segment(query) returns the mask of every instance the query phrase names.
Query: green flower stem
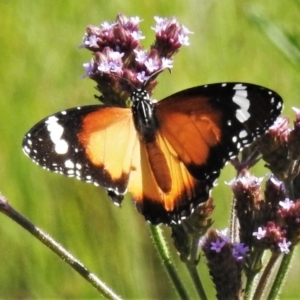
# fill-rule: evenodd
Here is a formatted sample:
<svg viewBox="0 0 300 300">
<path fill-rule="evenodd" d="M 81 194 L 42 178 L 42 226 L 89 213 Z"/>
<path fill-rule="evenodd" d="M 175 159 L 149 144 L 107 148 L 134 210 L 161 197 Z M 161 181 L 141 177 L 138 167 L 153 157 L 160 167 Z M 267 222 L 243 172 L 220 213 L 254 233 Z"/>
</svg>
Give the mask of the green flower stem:
<svg viewBox="0 0 300 300">
<path fill-rule="evenodd" d="M 278 299 L 278 295 L 281 289 L 284 282 L 285 278 L 287 274 L 288 269 L 293 256 L 294 250 L 294 248 L 293 247 L 289 253 L 284 255 L 279 268 L 276 276 L 269 294 L 268 300 Z"/>
<path fill-rule="evenodd" d="M 193 282 L 199 297 L 199 299 L 203 300 L 207 300 L 207 297 L 205 292 L 201 281 L 195 264 L 189 264 L 187 261 L 186 265 Z"/>
<path fill-rule="evenodd" d="M 251 254 L 251 258 L 249 258 L 249 261 L 251 261 L 251 265 L 245 270 L 246 277 L 247 279 L 245 289 L 245 300 L 247 300 L 251 297 L 254 285 L 254 281 L 256 276 L 260 271 L 262 267 L 261 265 L 262 257 L 265 251 L 261 249 L 257 249 Z"/>
<path fill-rule="evenodd" d="M 251 296 L 251 292 L 253 288 L 254 284 L 255 274 L 251 274 L 248 278 L 247 276 L 247 283 L 246 285 L 244 295 L 245 293 L 244 300 L 249 300 Z"/>
<path fill-rule="evenodd" d="M 190 259 L 191 264 L 197 265 L 198 264 L 199 256 L 199 241 L 201 237 L 202 236 L 196 236 L 192 238 L 191 246 L 190 257 L 189 261 Z"/>
<path fill-rule="evenodd" d="M 170 256 L 166 243 L 162 234 L 162 229 L 158 226 L 150 225 L 150 229 L 153 240 L 156 247 L 158 251 L 160 257 L 167 271 L 173 284 L 181 299 L 189 300 L 190 299 L 184 286 L 179 276 L 177 271 L 174 266 L 170 258 Z"/>
<path fill-rule="evenodd" d="M 257 286 L 253 299 L 256 300 L 262 299 L 262 295 L 266 292 L 266 290 L 268 287 L 269 280 L 271 275 L 272 275 L 272 270 L 281 254 L 282 253 L 273 253 L 270 258 L 265 268 Z"/>
<path fill-rule="evenodd" d="M 203 300 L 207 300 L 207 297 L 197 270 L 197 266 L 199 258 L 199 241 L 201 237 L 202 236 L 196 236 L 192 238 L 190 257 L 188 261 L 186 261 L 186 265 L 190 275 L 200 299 Z"/>
<path fill-rule="evenodd" d="M 13 208 L 10 205 L 2 195 L 0 195 L 0 212 L 1 212 L 17 223 L 30 233 L 36 238 L 60 257 L 63 261 L 67 263 L 78 273 L 98 290 L 101 294 L 101 295 L 107 299 L 114 300 L 119 300 L 123 299 L 118 296 L 109 288 L 95 275 L 85 268 L 83 264 L 69 253 L 69 252 L 47 234 L 33 224 Z"/>
</svg>

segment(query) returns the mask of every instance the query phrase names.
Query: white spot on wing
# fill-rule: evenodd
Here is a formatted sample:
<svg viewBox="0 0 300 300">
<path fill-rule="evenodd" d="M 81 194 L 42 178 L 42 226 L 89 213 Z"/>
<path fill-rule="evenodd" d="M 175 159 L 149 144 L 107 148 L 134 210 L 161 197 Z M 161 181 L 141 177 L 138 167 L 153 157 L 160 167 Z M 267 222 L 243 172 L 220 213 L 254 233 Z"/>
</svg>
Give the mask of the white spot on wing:
<svg viewBox="0 0 300 300">
<path fill-rule="evenodd" d="M 250 102 L 249 99 L 247 99 L 248 94 L 246 90 L 246 86 L 244 86 L 241 84 L 236 84 L 233 89 L 236 90 L 235 94 L 232 99 L 234 103 L 236 103 L 240 108 L 239 107 L 236 111 L 236 117 L 242 124 L 250 118 L 249 108 L 250 106 Z"/>
<path fill-rule="evenodd" d="M 242 130 L 239 134 L 239 138 L 243 139 L 244 138 L 248 135 L 246 130 Z"/>
<path fill-rule="evenodd" d="M 69 159 L 64 162 L 66 163 L 64 163 L 66 168 L 73 169 L 74 167 L 74 163 Z"/>
<path fill-rule="evenodd" d="M 66 154 L 68 150 L 68 143 L 64 140 L 60 140 L 56 142 L 55 145 L 55 150 L 57 154 Z"/>
<path fill-rule="evenodd" d="M 49 125 L 47 125 L 47 131 L 48 129 L 50 138 L 55 146 L 55 150 L 57 154 L 63 154 L 67 153 L 68 149 L 68 143 L 63 139 L 61 139 L 62 135 L 63 135 L 64 129 L 59 123 L 58 125 L 58 118 L 54 116 L 50 116 L 46 121 L 45 123 Z"/>
<path fill-rule="evenodd" d="M 23 149 L 25 153 L 29 154 L 31 150 L 30 149 L 29 147 L 25 146 L 24 145 Z"/>
</svg>

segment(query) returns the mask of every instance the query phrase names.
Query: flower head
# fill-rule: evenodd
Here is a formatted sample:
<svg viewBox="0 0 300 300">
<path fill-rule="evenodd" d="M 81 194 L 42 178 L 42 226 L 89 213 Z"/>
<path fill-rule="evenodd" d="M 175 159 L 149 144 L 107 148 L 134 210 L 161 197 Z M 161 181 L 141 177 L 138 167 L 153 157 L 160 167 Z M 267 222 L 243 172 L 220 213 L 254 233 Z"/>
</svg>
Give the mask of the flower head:
<svg viewBox="0 0 300 300">
<path fill-rule="evenodd" d="M 268 222 L 266 226 L 258 228 L 258 231 L 253 233 L 253 237 L 254 235 L 257 239 L 256 246 L 260 246 L 260 247 L 265 249 L 269 249 L 273 251 L 277 251 L 278 249 L 278 245 L 285 237 L 285 232 L 282 228 L 282 227 L 275 223 L 271 221 L 269 222 Z"/>
<path fill-rule="evenodd" d="M 217 291 L 217 299 L 234 299 L 236 295 L 240 293 L 242 289 L 241 281 L 243 262 L 247 252 L 250 251 L 248 247 L 241 243 L 237 243 L 233 244 L 221 235 L 215 230 L 210 230 L 206 238 L 202 240 L 200 247 L 203 251 L 206 258 L 209 271 Z"/>
<path fill-rule="evenodd" d="M 267 162 L 267 166 L 278 179 L 282 180 L 286 178 L 290 164 L 290 159 L 288 153 L 288 142 L 291 131 L 288 125 L 290 119 L 286 118 L 278 118 L 275 122 L 270 128 L 268 132 L 257 140 L 258 148 L 262 155 L 263 159 Z"/>
<path fill-rule="evenodd" d="M 296 115 L 296 119 L 294 122 L 294 127 L 290 134 L 288 142 L 289 150 L 289 156 L 294 160 L 299 160 L 300 158 L 300 114 L 300 109 L 294 107 L 293 110 L 295 111 Z"/>
<path fill-rule="evenodd" d="M 97 82 L 97 88 L 102 94 L 101 101 L 106 104 L 112 104 L 118 106 L 126 106 L 128 98 L 135 89 L 143 87 L 147 90 L 150 96 L 157 83 L 156 78 L 162 71 L 173 67 L 173 57 L 182 45 L 189 45 L 188 36 L 191 32 L 184 26 L 179 24 L 175 18 L 163 18 L 155 17 L 156 24 L 154 28 L 156 39 L 150 50 L 145 50 L 139 42 L 145 38 L 139 28 L 139 24 L 142 20 L 138 17 L 128 17 L 120 13 L 114 22 L 103 22 L 99 27 L 91 25 L 87 27 L 82 46 L 93 53 L 93 58 L 91 62 L 83 64 L 86 71 L 84 77 L 88 77 Z"/>
<path fill-rule="evenodd" d="M 180 25 L 176 19 L 177 18 L 169 18 L 171 19 L 155 17 L 156 22 L 156 26 L 152 28 L 156 34 L 156 39 L 155 43 L 153 47 L 161 50 L 164 54 L 168 58 L 178 51 L 179 48 L 183 45 L 189 45 L 189 41 L 188 34 L 193 33 L 184 26 Z"/>
</svg>

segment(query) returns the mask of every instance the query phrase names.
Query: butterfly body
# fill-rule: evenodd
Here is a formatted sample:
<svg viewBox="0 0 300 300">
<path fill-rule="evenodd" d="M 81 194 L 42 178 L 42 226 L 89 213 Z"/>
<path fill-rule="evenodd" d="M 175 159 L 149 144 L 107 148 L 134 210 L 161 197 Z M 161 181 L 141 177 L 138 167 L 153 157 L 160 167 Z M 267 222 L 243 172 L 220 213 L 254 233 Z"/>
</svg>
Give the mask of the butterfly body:
<svg viewBox="0 0 300 300">
<path fill-rule="evenodd" d="M 172 95 L 157 103 L 153 101 L 145 90 L 137 89 L 131 96 L 132 104 L 131 108 L 116 107 L 101 105 L 86 106 L 70 109 L 51 116 L 36 124 L 25 136 L 23 142 L 24 152 L 37 163 L 47 169 L 80 179 L 104 187 L 114 202 L 121 203 L 124 195 L 128 190 L 132 193 L 137 208 L 152 224 L 177 222 L 189 215 L 194 207 L 208 198 L 210 190 L 225 163 L 256 138 L 266 132 L 278 116 L 282 108 L 282 99 L 276 92 L 253 84 L 237 83 L 220 83 L 192 88 Z"/>
<path fill-rule="evenodd" d="M 132 105 L 131 109 L 135 128 L 137 132 L 141 143 L 145 145 L 146 150 L 151 170 L 154 176 L 156 182 L 163 193 L 168 193 L 171 191 L 172 181 L 171 175 L 167 163 L 165 156 L 157 142 L 158 122 L 155 115 L 155 108 L 154 104 L 150 98 L 148 93 L 143 89 L 138 89 L 131 94 Z"/>
</svg>

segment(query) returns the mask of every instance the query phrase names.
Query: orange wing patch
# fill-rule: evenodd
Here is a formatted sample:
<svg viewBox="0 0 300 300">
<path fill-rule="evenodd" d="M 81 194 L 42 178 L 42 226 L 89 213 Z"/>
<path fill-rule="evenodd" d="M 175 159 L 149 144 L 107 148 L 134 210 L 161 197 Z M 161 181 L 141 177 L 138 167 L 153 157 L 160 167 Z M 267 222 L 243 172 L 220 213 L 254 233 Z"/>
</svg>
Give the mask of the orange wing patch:
<svg viewBox="0 0 300 300">
<path fill-rule="evenodd" d="M 164 193 L 159 186 L 155 178 L 149 162 L 147 150 L 145 144 L 140 144 L 140 152 L 134 154 L 132 165 L 137 165 L 141 166 L 131 173 L 129 184 L 129 191 L 133 194 L 138 210 L 155 223 L 155 218 L 162 220 L 168 218 L 167 215 L 176 215 L 184 206 L 188 204 L 193 197 L 196 197 L 196 190 L 197 180 L 192 177 L 183 163 L 179 158 L 176 152 L 167 139 L 159 133 L 157 135 L 157 143 L 164 155 L 169 169 L 172 180 L 170 191 L 168 193 Z"/>
<path fill-rule="evenodd" d="M 122 184 L 127 185 L 130 172 L 133 168 L 137 168 L 137 166 L 132 166 L 131 161 L 134 149 L 139 140 L 133 123 L 131 110 L 117 107 L 107 107 L 89 114 L 83 121 L 83 125 L 82 129 L 78 135 L 79 140 L 83 145 L 87 156 L 92 164 L 103 169 L 104 172 L 110 175 L 112 188 L 114 187 L 113 182 L 120 181 L 127 181 Z M 106 183 L 103 187 L 107 187 Z"/>
<path fill-rule="evenodd" d="M 99 184 L 108 189 L 112 189 L 117 193 L 125 193 L 127 189 L 132 193 L 139 211 L 153 223 L 168 223 L 173 219 L 178 220 L 184 209 L 190 211 L 190 203 L 206 201 L 207 194 L 200 199 L 199 190 L 203 194 L 206 188 L 190 174 L 182 157 L 193 162 L 198 162 L 195 156 L 199 145 L 195 134 L 199 135 L 199 124 L 208 123 L 204 120 L 199 120 L 196 125 L 188 116 L 182 115 L 180 121 L 172 119 L 169 123 L 163 122 L 163 126 L 157 131 L 155 145 L 147 145 L 139 140 L 138 134 L 134 126 L 131 110 L 117 107 L 106 107 L 89 114 L 83 120 L 83 125 L 78 137 L 85 150 L 90 162 L 104 174 Z M 188 135 L 183 135 L 180 130 L 180 126 L 186 126 L 185 130 L 189 129 Z M 192 151 L 184 149 L 191 146 L 190 141 L 195 141 Z M 177 124 L 171 129 L 172 120 Z M 209 138 L 203 136 L 203 140 L 207 141 Z M 121 191 L 117 190 L 121 186 Z"/>
<path fill-rule="evenodd" d="M 208 99 L 199 97 L 196 99 L 193 97 L 184 99 L 184 104 L 173 96 L 172 101 L 165 100 L 157 104 L 156 114 L 160 128 L 159 129 L 162 134 L 166 137 L 182 161 L 186 164 L 190 164 L 201 165 L 205 163 L 209 154 L 210 148 L 218 144 L 221 138 L 221 131 L 220 127 L 221 121 L 221 117 L 219 113 L 210 106 Z"/>
</svg>

